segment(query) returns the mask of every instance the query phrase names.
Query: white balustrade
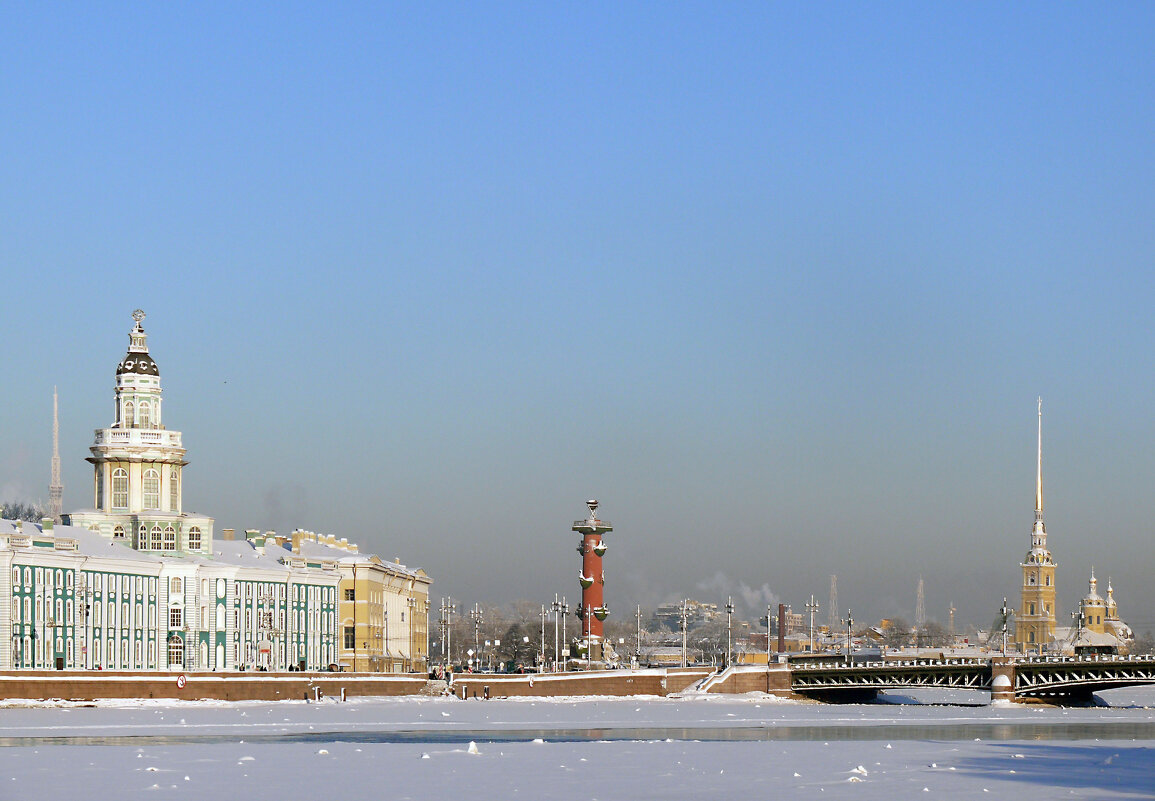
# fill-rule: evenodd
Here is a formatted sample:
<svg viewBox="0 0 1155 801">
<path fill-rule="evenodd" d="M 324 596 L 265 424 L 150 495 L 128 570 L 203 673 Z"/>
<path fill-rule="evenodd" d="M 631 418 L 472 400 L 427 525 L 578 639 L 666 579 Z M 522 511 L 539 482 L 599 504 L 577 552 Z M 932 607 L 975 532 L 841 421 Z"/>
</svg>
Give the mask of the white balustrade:
<svg viewBox="0 0 1155 801">
<path fill-rule="evenodd" d="M 181 447 L 181 432 L 151 429 L 97 429 L 95 433 L 95 445 L 119 445 L 147 447 L 151 446 L 172 447 Z"/>
</svg>

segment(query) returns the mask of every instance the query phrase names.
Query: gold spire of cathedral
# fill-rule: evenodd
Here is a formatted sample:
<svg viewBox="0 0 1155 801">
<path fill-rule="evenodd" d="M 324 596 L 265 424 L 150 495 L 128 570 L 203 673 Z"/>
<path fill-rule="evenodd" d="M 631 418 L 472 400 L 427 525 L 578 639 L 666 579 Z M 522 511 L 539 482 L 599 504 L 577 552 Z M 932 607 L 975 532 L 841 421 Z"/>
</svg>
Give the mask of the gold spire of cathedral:
<svg viewBox="0 0 1155 801">
<path fill-rule="evenodd" d="M 1015 642 L 1024 651 L 1041 650 L 1054 640 L 1056 614 L 1055 603 L 1054 562 L 1047 545 L 1047 537 L 1043 516 L 1041 420 L 1041 396 L 1038 400 L 1036 487 L 1035 519 L 1031 535 L 1031 545 L 1025 559 L 1020 565 L 1022 573 L 1021 605 L 1017 615 Z"/>
</svg>

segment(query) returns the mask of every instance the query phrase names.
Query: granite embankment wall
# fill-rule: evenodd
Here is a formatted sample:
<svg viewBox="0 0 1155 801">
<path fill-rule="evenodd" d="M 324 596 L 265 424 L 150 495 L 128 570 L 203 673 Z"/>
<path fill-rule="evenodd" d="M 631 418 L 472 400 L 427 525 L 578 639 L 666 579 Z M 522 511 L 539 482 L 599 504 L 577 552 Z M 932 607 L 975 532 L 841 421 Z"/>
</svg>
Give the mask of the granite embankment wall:
<svg viewBox="0 0 1155 801">
<path fill-rule="evenodd" d="M 344 690 L 346 697 L 419 695 L 428 685 L 425 675 L 352 673 L 216 673 L 180 672 L 150 673 L 103 671 L 11 671 L 0 673 L 0 699 L 56 699 L 78 701 L 125 698 L 148 698 L 194 700 L 300 700 L 320 697 L 339 697 Z M 708 668 L 687 667 L 542 674 L 456 674 L 450 688 L 457 697 L 485 697 L 487 687 L 490 698 L 509 697 L 668 695 L 694 689 L 715 693 L 775 692 L 789 694 L 789 672 L 783 669 L 767 672 L 765 667 L 733 667 L 720 674 Z"/>
<path fill-rule="evenodd" d="M 611 696 L 648 695 L 662 696 L 683 691 L 695 685 L 713 672 L 708 668 L 676 668 L 668 669 L 619 670 L 549 674 L 504 675 L 500 674 L 456 674 L 451 688 L 458 697 L 483 698 L 487 686 L 490 698 L 534 696 L 586 696 L 590 695 Z"/>
<path fill-rule="evenodd" d="M 0 699 L 57 699 L 78 701 L 123 698 L 158 698 L 192 700 L 293 700 L 314 699 L 319 688 L 322 697 L 340 696 L 343 689 L 347 697 L 416 695 L 426 686 L 426 676 L 353 673 L 153 673 L 98 671 L 14 671 L 0 673 Z"/>
<path fill-rule="evenodd" d="M 766 692 L 782 696 L 791 696 L 791 673 L 786 665 L 773 664 L 769 666 L 733 666 L 718 674 L 713 675 L 703 682 L 699 689 L 709 693 L 741 694 L 752 692 Z"/>
</svg>

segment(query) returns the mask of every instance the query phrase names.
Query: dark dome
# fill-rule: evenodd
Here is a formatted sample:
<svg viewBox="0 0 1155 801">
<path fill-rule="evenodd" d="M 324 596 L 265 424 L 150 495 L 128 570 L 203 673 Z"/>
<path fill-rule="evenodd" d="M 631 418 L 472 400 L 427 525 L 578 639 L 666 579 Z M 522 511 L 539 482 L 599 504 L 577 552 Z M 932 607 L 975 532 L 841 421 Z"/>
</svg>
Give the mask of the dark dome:
<svg viewBox="0 0 1155 801">
<path fill-rule="evenodd" d="M 132 352 L 130 351 L 122 362 L 118 365 L 116 373 L 118 376 L 127 373 L 159 376 L 159 367 L 147 352 Z"/>
</svg>

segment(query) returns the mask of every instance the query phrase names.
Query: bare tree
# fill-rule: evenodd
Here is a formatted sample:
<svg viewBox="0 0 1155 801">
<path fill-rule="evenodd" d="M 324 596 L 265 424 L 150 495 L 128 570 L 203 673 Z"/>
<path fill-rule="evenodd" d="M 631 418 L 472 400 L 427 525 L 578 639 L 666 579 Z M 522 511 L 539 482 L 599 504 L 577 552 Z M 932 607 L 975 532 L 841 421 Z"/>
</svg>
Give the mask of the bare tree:
<svg viewBox="0 0 1155 801">
<path fill-rule="evenodd" d="M 910 624 L 904 619 L 900 617 L 891 619 L 890 624 L 884 631 L 883 642 L 887 647 L 895 648 L 904 646 L 910 643 L 912 630 Z"/>
<path fill-rule="evenodd" d="M 0 505 L 2 512 L 0 515 L 3 519 L 14 520 L 20 520 L 28 522 L 40 522 L 45 515 L 43 510 L 35 504 L 16 502 L 6 502 Z"/>
<path fill-rule="evenodd" d="M 936 621 L 932 621 L 927 622 L 918 632 L 918 645 L 925 647 L 944 647 L 952 644 L 950 635 L 946 628 Z"/>
</svg>

